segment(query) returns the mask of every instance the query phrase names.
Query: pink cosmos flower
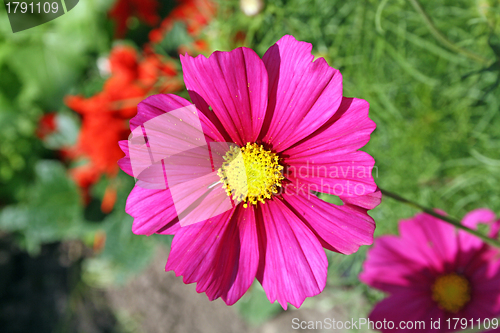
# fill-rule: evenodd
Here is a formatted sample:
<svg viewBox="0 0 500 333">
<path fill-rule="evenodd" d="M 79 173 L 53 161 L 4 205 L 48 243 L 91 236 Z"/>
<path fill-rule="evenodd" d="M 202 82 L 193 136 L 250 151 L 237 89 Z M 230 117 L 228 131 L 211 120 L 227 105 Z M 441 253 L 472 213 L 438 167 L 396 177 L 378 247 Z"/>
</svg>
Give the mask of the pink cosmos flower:
<svg viewBox="0 0 500 333">
<path fill-rule="evenodd" d="M 305 298 L 320 293 L 325 286 L 328 262 L 323 248 L 349 255 L 361 246 L 372 243 L 375 223 L 366 212 L 380 203 L 380 194 L 370 172 L 375 162 L 369 154 L 357 150 L 368 142 L 375 125 L 368 117 L 368 104 L 365 100 L 342 97 L 342 75 L 322 58 L 314 60 L 311 44 L 297 41 L 291 36 L 284 36 L 266 52 L 262 59 L 251 49 L 239 48 L 229 52 L 214 52 L 208 59 L 203 56 L 181 56 L 185 83 L 192 101 L 197 108 L 206 142 L 230 142 L 240 147 L 244 165 L 244 171 L 222 166 L 215 175 L 224 196 L 240 196 L 235 205 L 219 215 L 194 224 L 181 226 L 170 189 L 148 189 L 136 185 L 128 198 L 126 210 L 134 219 L 132 231 L 140 235 L 175 234 L 166 268 L 184 276 L 184 283 L 197 283 L 197 292 L 206 292 L 210 300 L 221 297 L 229 306 L 241 298 L 257 277 L 270 301 L 278 301 L 286 310 L 287 302 L 299 308 Z M 132 131 L 151 119 L 190 105 L 189 101 L 174 95 L 153 95 L 138 105 L 138 114 L 129 122 Z M 133 176 L 127 140 L 119 143 L 126 155 L 119 163 L 124 171 Z M 343 205 L 331 204 L 317 198 L 316 192 L 330 193 L 342 198 Z M 241 183 L 227 181 L 245 171 L 248 181 L 243 190 Z M 188 194 L 195 203 L 197 194 Z M 231 156 L 231 150 L 225 155 L 226 162 Z"/>
<path fill-rule="evenodd" d="M 494 318 L 500 315 L 500 256 L 498 250 L 490 247 L 479 238 L 464 231 L 458 231 L 451 225 L 431 216 L 423 213 L 400 223 L 399 228 L 401 236 L 383 236 L 375 240 L 374 245 L 369 251 L 360 278 L 364 283 L 388 293 L 388 297 L 376 305 L 369 316 L 373 322 L 386 320 L 394 322 L 394 330 L 406 331 L 398 328 L 400 322 L 423 321 L 426 327 L 420 332 L 445 332 L 463 329 L 460 322 L 455 328 L 455 318 L 465 318 L 469 324 L 472 318 L 477 329 L 477 321 L 486 318 Z M 495 221 L 495 214 L 488 209 L 477 209 L 466 215 L 462 221 L 463 225 L 475 229 L 479 223 L 490 223 L 489 237 L 497 237 L 500 226 L 500 220 Z M 440 321 L 440 329 L 431 329 L 430 321 Z M 382 332 L 392 331 L 388 325 Z"/>
</svg>

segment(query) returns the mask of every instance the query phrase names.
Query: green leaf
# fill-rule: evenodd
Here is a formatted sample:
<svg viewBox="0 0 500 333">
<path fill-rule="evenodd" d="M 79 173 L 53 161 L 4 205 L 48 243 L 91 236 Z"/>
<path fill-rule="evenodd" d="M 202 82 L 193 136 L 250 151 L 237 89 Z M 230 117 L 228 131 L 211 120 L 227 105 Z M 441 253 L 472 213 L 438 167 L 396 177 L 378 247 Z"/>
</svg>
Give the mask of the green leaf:
<svg viewBox="0 0 500 333">
<path fill-rule="evenodd" d="M 7 207 L 0 212 L 0 228 L 9 231 L 21 231 L 25 233 L 26 243 L 31 251 L 36 251 L 39 245 L 44 242 L 49 242 L 76 235 L 81 218 L 82 210 L 80 194 L 76 186 L 67 176 L 66 169 L 59 161 L 46 161 L 42 160 L 37 163 L 35 167 L 36 178 L 34 183 L 29 189 L 29 193 L 26 199 L 19 204 Z"/>
</svg>

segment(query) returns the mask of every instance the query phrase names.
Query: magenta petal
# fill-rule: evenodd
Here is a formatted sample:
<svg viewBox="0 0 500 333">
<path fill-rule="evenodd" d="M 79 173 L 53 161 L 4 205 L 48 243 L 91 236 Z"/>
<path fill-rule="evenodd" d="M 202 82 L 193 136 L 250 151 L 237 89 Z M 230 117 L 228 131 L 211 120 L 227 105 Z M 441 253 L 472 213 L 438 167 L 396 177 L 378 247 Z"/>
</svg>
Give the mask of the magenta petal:
<svg viewBox="0 0 500 333">
<path fill-rule="evenodd" d="M 193 104 L 183 98 L 176 95 L 170 94 L 160 94 L 148 97 L 138 104 L 138 110 L 137 115 L 130 120 L 130 127 L 132 131 L 137 127 L 142 125 L 146 122 L 154 118 L 162 115 L 170 111 L 185 107 L 191 104 Z"/>
<path fill-rule="evenodd" d="M 136 116 L 130 120 L 131 131 L 140 132 L 140 128 L 136 131 L 137 127 L 149 122 L 153 118 L 159 119 L 158 123 L 161 125 L 162 117 L 169 112 L 180 109 L 188 110 L 192 104 L 179 96 L 173 95 L 158 94 L 149 97 L 142 101 L 138 106 L 138 112 Z M 142 156 L 140 150 L 140 146 L 136 147 L 132 152 L 134 159 L 134 167 L 132 166 L 129 145 L 129 141 L 119 141 L 120 147 L 126 156 L 118 161 L 118 164 L 123 171 L 132 176 L 138 177 L 138 175 L 134 175 L 134 170 L 146 170 L 151 164 L 150 158 L 139 158 L 136 156 Z M 217 128 L 202 112 L 198 112 L 197 116 L 203 132 L 201 135 L 208 142 L 224 142 L 225 140 Z M 153 170 L 162 175 L 163 172 L 160 167 Z M 171 134 L 168 133 L 158 133 L 157 138 L 160 134 L 167 137 Z M 141 132 L 145 133 L 145 127 Z M 149 125 L 155 125 L 153 122 Z"/>
<path fill-rule="evenodd" d="M 404 221 L 399 224 L 399 228 L 402 240 L 408 247 L 409 251 L 413 252 L 414 260 L 425 262 L 437 272 L 442 272 L 448 269 L 454 269 L 453 264 L 454 264 L 458 249 L 456 239 L 456 231 L 453 226 L 425 213 L 420 213 L 411 219 Z"/>
<path fill-rule="evenodd" d="M 246 48 L 239 48 L 229 52 L 214 52 L 208 59 L 201 54 L 194 58 L 188 55 L 180 57 L 184 73 L 184 78 L 187 89 L 199 95 L 209 105 L 234 142 L 241 146 L 249 142 L 255 142 L 261 130 L 267 106 L 268 76 L 263 62 L 253 50 Z"/>
<path fill-rule="evenodd" d="M 429 289 L 435 277 L 429 270 L 426 270 L 426 260 L 421 259 L 417 253 L 415 247 L 396 236 L 389 235 L 377 238 L 372 248 L 369 249 L 366 260 L 363 265 L 363 270 L 360 276 L 360 280 L 372 287 L 377 288 L 383 291 L 392 293 L 407 289 L 424 290 Z"/>
<path fill-rule="evenodd" d="M 150 235 L 155 233 L 174 234 L 179 227 L 176 210 L 169 189 L 163 190 L 144 189 L 136 185 L 128 197 L 125 210 L 130 215 L 134 218 L 132 230 L 135 234 Z"/>
<path fill-rule="evenodd" d="M 240 211 L 238 218 L 239 240 L 236 238 L 232 240 L 235 247 L 238 242 L 240 246 L 240 254 L 238 264 L 238 270 L 234 282 L 228 291 L 227 294 L 222 296 L 223 300 L 229 305 L 233 304 L 242 297 L 243 294 L 248 290 L 255 278 L 257 272 L 259 261 L 259 249 L 256 225 L 255 216 L 255 212 L 253 208 L 248 208 Z"/>
<path fill-rule="evenodd" d="M 494 258 L 485 258 L 485 260 L 477 258 L 473 261 L 479 262 L 476 268 L 471 270 L 468 277 L 473 287 L 472 291 L 471 300 L 466 306 L 463 311 L 463 316 L 469 319 L 495 318 L 500 315 L 500 261 L 497 254 Z"/>
<path fill-rule="evenodd" d="M 203 98 L 199 94 L 195 92 L 190 90 L 188 91 L 190 98 L 196 106 L 196 108 L 204 114 L 207 118 L 218 130 L 224 137 L 224 141 L 228 142 L 232 142 L 231 138 L 222 124 L 214 112 L 209 109 L 209 106 Z"/>
<path fill-rule="evenodd" d="M 461 230 L 458 233 L 458 240 L 461 252 L 463 252 L 460 258 L 461 263 L 463 264 L 474 258 L 474 249 L 478 249 L 482 247 L 484 243 L 480 238 L 473 235 L 465 231 Z M 494 212 L 488 209 L 477 209 L 467 213 L 462 220 L 462 224 L 470 228 L 476 230 L 479 223 L 492 224 L 495 220 L 496 216 Z M 492 230 L 493 232 L 489 234 L 493 234 L 496 232 Z"/>
<path fill-rule="evenodd" d="M 294 186 L 309 192 L 314 191 L 325 193 L 342 197 L 355 197 L 369 195 L 377 190 L 377 186 L 374 181 L 372 175 L 372 171 L 375 161 L 370 155 L 362 151 L 356 151 L 337 156 L 335 153 L 324 153 L 309 157 L 305 159 L 297 159 L 290 157 L 284 157 L 285 163 L 289 165 L 285 174 Z"/>
<path fill-rule="evenodd" d="M 490 230 L 489 237 L 496 238 L 498 238 L 500 231 L 500 219 L 493 223 Z"/>
<path fill-rule="evenodd" d="M 184 275 L 184 283 L 205 282 L 212 276 L 212 272 L 218 248 L 222 244 L 222 240 L 228 225 L 232 225 L 230 222 L 234 213 L 235 208 L 206 221 L 183 227 L 182 226 L 173 241 L 167 264 L 165 270 L 173 270 L 177 276 Z M 234 254 L 237 251 L 226 251 L 230 254 Z"/>
<path fill-rule="evenodd" d="M 284 153 L 290 156 L 290 160 L 308 160 L 319 154 L 328 154 L 334 156 L 352 152 L 364 146 L 370 140 L 370 135 L 377 126 L 368 116 L 369 104 L 365 100 L 354 98 L 349 98 L 343 97 L 338 110 L 328 121 L 325 125 L 295 146 L 286 150 Z"/>
<path fill-rule="evenodd" d="M 135 176 L 133 174 L 132 166 L 129 153 L 128 144 L 128 140 L 122 140 L 118 142 L 120 149 L 125 153 L 125 157 L 121 158 L 118 162 L 118 166 L 126 173 L 131 176 Z"/>
<path fill-rule="evenodd" d="M 373 235 L 375 228 L 375 222 L 364 210 L 364 214 L 354 211 L 348 206 L 339 206 L 328 203 L 318 198 L 314 195 L 310 194 L 308 196 L 296 193 L 289 194 L 285 193 L 283 197 L 285 201 L 302 220 L 317 236 L 321 241 L 323 246 L 327 249 L 345 254 L 351 254 L 357 251 L 360 245 L 370 245 L 373 241 Z"/>
<path fill-rule="evenodd" d="M 488 224 L 494 222 L 496 218 L 496 216 L 494 212 L 488 209 L 484 208 L 480 208 L 472 211 L 466 214 L 462 220 L 463 225 L 473 229 L 476 229 L 478 224 L 483 223 Z"/>
<path fill-rule="evenodd" d="M 318 129 L 330 119 L 338 109 L 342 99 L 342 77 L 339 71 L 329 66 L 323 58 L 316 59 L 313 63 L 314 57 L 311 53 L 312 44 L 297 41 L 293 36 L 288 35 L 283 37 L 264 54 L 263 58 L 269 77 L 269 101 L 268 112 L 263 128 L 264 142 L 268 143 L 279 153 Z"/>
<path fill-rule="evenodd" d="M 182 227 L 196 223 L 200 223 L 212 217 L 217 216 L 228 210 L 232 210 L 233 204 L 223 188 L 220 186 L 209 188 L 211 184 L 217 183 L 221 178 L 214 172 L 204 176 L 185 182 L 170 187 L 170 191 L 177 211 L 180 224 Z"/>
<path fill-rule="evenodd" d="M 383 329 L 379 331 L 386 332 L 446 332 L 443 328 L 445 325 L 444 318 L 444 314 L 434 303 L 431 298 L 429 293 L 412 290 L 406 290 L 390 296 L 378 303 L 374 308 L 369 316 L 370 321 L 379 322 L 390 321 L 394 322 L 394 329 Z M 410 321 L 413 325 L 418 321 L 423 321 L 425 326 L 418 329 L 407 329 L 405 325 L 400 329 L 399 324 L 406 325 Z M 430 324 L 431 317 L 433 321 L 440 319 L 441 323 L 441 330 L 431 329 Z"/>
<path fill-rule="evenodd" d="M 485 263 L 488 267 L 482 272 L 474 272 L 474 276 L 471 278 L 471 282 L 474 286 L 473 297 L 467 308 L 468 311 L 473 311 L 482 312 L 482 317 L 498 317 L 500 314 L 500 261 L 497 255 L 495 259 Z M 483 306 L 484 307 L 488 308 L 481 311 Z"/>
<path fill-rule="evenodd" d="M 259 260 L 259 251 L 254 211 L 253 207 L 245 210 L 240 207 L 203 222 L 181 228 L 174 238 L 170 255 L 165 270 L 174 270 L 177 276 L 184 275 L 184 283 L 191 283 L 198 282 L 196 290 L 200 292 L 206 292 L 210 300 L 220 297 L 229 305 L 234 304 L 248 289 L 254 280 Z"/>
<path fill-rule="evenodd" d="M 278 301 L 285 310 L 288 302 L 296 307 L 300 307 L 306 297 L 317 295 L 325 288 L 328 264 L 325 253 L 319 241 L 312 231 L 283 203 L 277 199 L 273 199 L 260 206 L 262 216 L 260 216 L 259 231 L 264 253 L 261 259 L 259 271 L 257 276 L 265 291 L 270 302 Z"/>
<path fill-rule="evenodd" d="M 496 289 L 492 289 L 485 291 L 475 291 L 471 301 L 464 310 L 464 317 L 473 319 L 475 320 L 485 318 L 495 318 L 499 316 L 500 312 L 500 292 L 497 287 Z M 497 280 L 496 282 L 498 287 L 499 280 Z"/>
<path fill-rule="evenodd" d="M 340 197 L 344 204 L 351 206 L 356 206 L 368 210 L 374 209 L 376 207 L 380 204 L 382 199 L 382 195 L 381 191 L 377 189 L 375 192 L 363 196 L 351 197 Z"/>
<path fill-rule="evenodd" d="M 329 194 L 348 197 L 368 195 L 376 190 L 376 185 L 372 176 L 372 171 L 375 161 L 371 156 L 364 152 L 356 151 L 369 141 L 371 132 L 375 129 L 375 124 L 368 117 L 368 103 L 363 100 L 344 97 L 337 113 L 320 129 L 296 145 L 283 152 L 285 163 L 289 165 L 287 175 L 297 187 L 301 183 L 307 184 L 308 189 Z"/>
<path fill-rule="evenodd" d="M 497 318 L 499 313 L 492 311 L 492 307 L 488 303 L 484 303 L 472 300 L 469 304 L 465 311 L 463 311 L 462 317 L 468 320 L 473 320 L 476 326 L 478 320 L 484 324 L 484 319 L 489 318 L 491 324 L 491 319 Z M 482 331 L 472 331 L 475 332 L 485 333 L 494 332 L 500 332 L 500 325 L 496 330 Z M 486 302 L 490 301 L 492 300 L 485 299 Z M 454 318 L 454 315 L 450 315 L 450 317 Z"/>
<path fill-rule="evenodd" d="M 132 131 L 137 127 L 154 118 L 162 115 L 168 112 L 189 106 L 191 103 L 183 98 L 172 94 L 159 94 L 150 96 L 139 103 L 137 108 L 138 110 L 137 115 L 130 120 L 130 127 Z M 215 125 L 202 113 L 198 112 L 198 114 L 202 128 L 208 142 L 215 141 L 221 142 L 225 141 Z"/>
</svg>

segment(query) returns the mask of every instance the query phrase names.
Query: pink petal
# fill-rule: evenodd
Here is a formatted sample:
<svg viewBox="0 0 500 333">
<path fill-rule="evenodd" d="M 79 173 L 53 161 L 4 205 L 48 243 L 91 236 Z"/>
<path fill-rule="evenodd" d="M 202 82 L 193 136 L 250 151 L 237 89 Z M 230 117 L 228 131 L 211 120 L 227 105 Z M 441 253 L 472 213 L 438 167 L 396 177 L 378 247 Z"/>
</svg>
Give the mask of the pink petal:
<svg viewBox="0 0 500 333">
<path fill-rule="evenodd" d="M 173 234 L 179 229 L 179 225 L 177 217 L 177 213 L 169 189 L 164 190 L 144 189 L 136 185 L 128 196 L 125 211 L 134 218 L 132 230 L 135 234 L 148 235 L 156 233 Z"/>
<path fill-rule="evenodd" d="M 380 321 L 381 323 L 390 321 L 394 322 L 394 327 L 392 330 L 383 328 L 379 331 L 386 332 L 446 332 L 443 328 L 447 325 L 444 321 L 444 313 L 433 302 L 429 291 L 428 293 L 411 290 L 406 291 L 391 295 L 377 304 L 376 305 L 369 316 L 369 319 L 374 322 Z M 406 328 L 408 324 L 415 324 L 416 321 L 424 321 L 425 328 L 417 329 L 414 327 L 411 329 Z M 431 319 L 435 321 L 440 319 L 441 325 L 441 330 L 431 329 L 430 323 Z M 400 324 L 404 325 L 400 329 Z"/>
<path fill-rule="evenodd" d="M 238 242 L 240 246 L 240 255 L 238 263 L 238 272 L 235 280 L 230 289 L 228 290 L 227 295 L 223 295 L 223 300 L 229 305 L 233 305 L 246 292 L 253 282 L 257 272 L 259 261 L 259 249 L 254 209 L 250 207 L 239 212 L 238 220 L 239 228 L 239 240 L 234 238 L 234 247 Z"/>
<path fill-rule="evenodd" d="M 463 230 L 459 230 L 458 235 L 459 248 L 462 252 L 460 258 L 461 263 L 464 264 L 473 259 L 474 252 L 481 248 L 485 244 L 480 238 L 473 235 Z M 472 229 L 476 230 L 479 223 L 492 224 L 495 222 L 496 216 L 494 212 L 488 209 L 477 209 L 468 213 L 462 220 L 462 224 Z M 492 235 L 496 232 L 493 230 Z"/>
<path fill-rule="evenodd" d="M 496 238 L 500 237 L 499 236 L 500 230 L 500 219 L 493 223 L 490 230 L 489 237 Z"/>
<path fill-rule="evenodd" d="M 221 180 L 215 171 L 204 176 L 170 187 L 170 190 L 178 216 L 180 224 L 183 227 L 196 223 L 198 223 L 219 215 L 226 211 L 231 210 L 234 206 L 231 200 L 226 193 L 222 186 L 210 187 L 213 184 Z"/>
<path fill-rule="evenodd" d="M 497 250 L 493 248 L 493 250 L 482 251 L 478 253 L 475 259 L 476 264 L 472 268 L 470 272 L 466 272 L 470 281 L 474 286 L 474 291 L 492 295 L 500 299 L 500 256 Z"/>
<path fill-rule="evenodd" d="M 235 224 L 230 222 L 236 209 L 233 209 L 206 221 L 180 228 L 172 243 L 171 250 L 165 270 L 173 270 L 177 276 L 184 275 L 184 283 L 192 283 L 202 281 L 206 282 L 208 278 L 212 276 L 211 271 L 217 259 L 216 255 L 219 247 L 222 243 L 223 237 L 228 226 Z M 237 252 L 228 247 L 227 254 L 233 254 Z"/>
<path fill-rule="evenodd" d="M 357 150 L 365 145 L 370 140 L 370 134 L 375 130 L 376 125 L 368 116 L 369 104 L 365 100 L 354 98 L 349 98 L 343 97 L 339 108 L 335 114 L 328 120 L 326 124 L 299 143 L 288 149 L 283 153 L 290 156 L 289 160 L 307 160 L 319 154 L 327 153 L 333 156 L 346 154 Z"/>
<path fill-rule="evenodd" d="M 269 77 L 269 104 L 265 122 L 263 128 L 263 141 L 271 145 L 274 150 L 280 152 L 306 137 L 318 129 L 332 117 L 339 107 L 342 97 L 342 77 L 339 71 L 329 66 L 323 58 L 316 59 L 313 63 L 314 56 L 311 54 L 312 44 L 296 41 L 294 37 L 288 35 L 283 37 L 264 54 L 263 58 Z"/>
<path fill-rule="evenodd" d="M 288 302 L 296 307 L 300 307 L 306 297 L 317 295 L 324 289 L 326 282 L 328 261 L 319 241 L 312 231 L 283 203 L 278 199 L 273 199 L 259 206 L 262 215 L 257 217 L 259 224 L 258 228 L 261 240 L 261 251 L 262 255 L 259 270 L 257 276 L 265 291 L 270 302 L 277 300 L 286 311 Z"/>
<path fill-rule="evenodd" d="M 368 117 L 368 103 L 363 100 L 344 97 L 339 109 L 327 123 L 314 133 L 303 140 L 298 144 L 284 151 L 282 155 L 288 167 L 286 172 L 287 176 L 298 186 L 299 182 L 306 184 L 310 190 L 348 197 L 373 193 L 376 188 L 372 175 L 372 171 L 375 162 L 371 156 L 363 152 L 356 151 L 369 141 L 371 132 L 375 129 L 375 124 Z"/>
<path fill-rule="evenodd" d="M 464 274 L 468 279 L 471 285 L 471 300 L 459 314 L 463 317 L 469 319 L 495 318 L 500 316 L 500 258 L 497 249 L 488 246 L 484 246 L 479 249 L 470 250 L 475 254 L 469 261 L 466 268 L 461 268 Z"/>
<path fill-rule="evenodd" d="M 467 318 L 476 320 L 486 318 L 497 318 L 500 314 L 500 294 L 498 288 L 495 290 L 490 290 L 486 292 L 475 292 L 470 302 L 463 311 L 463 316 Z"/>
<path fill-rule="evenodd" d="M 476 268 L 468 278 L 472 287 L 472 291 L 471 300 L 462 311 L 462 315 L 469 319 L 495 318 L 500 316 L 500 262 L 498 256 L 495 258 L 484 258 L 487 260 L 482 260 L 478 258 L 474 261 L 478 261 L 482 262 L 482 267 Z"/>
<path fill-rule="evenodd" d="M 126 211 L 135 218 L 133 227 L 133 231 L 140 234 L 165 233 L 165 225 L 170 222 L 184 226 L 204 221 L 212 217 L 232 209 L 233 206 L 231 201 L 221 186 L 213 187 L 210 188 L 210 185 L 220 180 L 219 176 L 213 171 L 212 173 L 172 186 L 165 190 L 158 190 L 146 188 L 143 181 L 139 180 L 134 189 L 129 196 L 127 203 Z"/>
<path fill-rule="evenodd" d="M 375 223 L 371 217 L 364 210 L 364 214 L 354 211 L 348 205 L 339 206 L 328 203 L 311 194 L 304 195 L 299 193 L 286 193 L 282 195 L 284 200 L 301 220 L 313 231 L 320 240 L 323 246 L 327 249 L 345 254 L 351 254 L 357 251 L 359 246 L 372 244 L 373 239 L 373 235 L 375 228 Z"/>
<path fill-rule="evenodd" d="M 224 127 L 214 112 L 209 109 L 209 106 L 205 100 L 195 91 L 190 90 L 188 91 L 190 98 L 196 106 L 198 110 L 202 112 L 207 118 L 217 129 L 224 137 L 224 141 L 231 142 L 232 140 Z"/>
<path fill-rule="evenodd" d="M 344 203 L 345 205 L 356 206 L 368 210 L 374 209 L 376 207 L 381 203 L 382 195 L 381 191 L 377 189 L 374 193 L 371 193 L 363 196 L 351 197 L 345 197 L 341 196 L 340 198 Z"/>
<path fill-rule="evenodd" d="M 118 142 L 120 149 L 125 153 L 125 157 L 121 158 L 118 162 L 119 167 L 126 173 L 131 176 L 133 176 L 133 172 L 129 154 L 128 144 L 128 140 L 122 140 Z"/>
<path fill-rule="evenodd" d="M 180 57 L 184 73 L 184 78 L 187 89 L 194 92 L 203 98 L 207 104 L 211 106 L 215 114 L 234 142 L 241 146 L 249 142 L 255 142 L 261 130 L 267 106 L 267 99 L 268 79 L 266 70 L 262 61 L 253 50 L 246 48 L 239 48 L 229 52 L 214 52 L 208 59 L 201 55 L 194 58 L 188 55 Z"/>
<path fill-rule="evenodd" d="M 472 211 L 465 215 L 463 219 L 462 220 L 462 224 L 470 228 L 475 229 L 477 228 L 478 224 L 483 223 L 487 224 L 490 223 L 494 222 L 496 218 L 496 216 L 494 212 L 488 209 L 484 208 L 480 208 Z"/>
<path fill-rule="evenodd" d="M 457 236 L 455 228 L 451 225 L 425 213 L 420 213 L 414 217 L 399 224 L 399 228 L 402 240 L 414 254 L 414 258 L 422 262 L 426 262 L 428 266 L 437 272 L 443 272 L 455 269 L 455 261 L 458 249 L 456 239 Z"/>
<path fill-rule="evenodd" d="M 400 292 L 409 289 L 413 289 L 422 291 L 429 290 L 435 278 L 435 274 L 426 267 L 426 261 L 419 256 L 418 251 L 415 247 L 399 237 L 391 235 L 387 235 L 376 239 L 372 248 L 368 251 L 366 260 L 363 265 L 363 270 L 359 277 L 361 281 L 375 288 L 392 293 Z"/>
<path fill-rule="evenodd" d="M 130 120 L 130 126 L 133 132 L 139 126 L 143 125 L 154 118 L 159 119 L 157 126 L 162 126 L 161 120 L 166 113 L 183 108 L 188 109 L 192 104 L 186 100 L 176 95 L 169 95 L 159 94 L 148 97 L 138 105 L 138 112 L 136 116 Z M 197 116 L 203 132 L 201 136 L 204 136 L 206 142 L 211 142 L 215 141 L 220 142 L 226 141 L 217 128 L 202 112 L 198 112 Z M 126 156 L 117 163 L 122 169 L 126 173 L 137 178 L 139 176 L 134 174 L 130 158 L 129 144 L 128 141 L 120 141 L 119 145 Z M 137 170 L 146 170 L 152 162 L 148 159 L 134 157 L 134 168 Z M 163 136 L 169 137 L 169 130 L 165 127 Z M 163 175 L 161 168 L 155 168 L 156 173 Z M 140 152 L 136 150 L 141 148 L 136 146 L 134 152 L 136 157 Z M 149 132 L 155 133 L 154 130 Z M 149 124 L 155 125 L 153 122 Z M 188 146 L 187 143 L 183 145 Z M 161 135 L 160 132 L 157 136 Z"/>
<path fill-rule="evenodd" d="M 200 293 L 205 291 L 210 300 L 220 297 L 229 305 L 234 304 L 248 289 L 254 280 L 259 260 L 259 251 L 255 219 L 254 208 L 243 209 L 240 205 L 236 210 L 232 210 L 203 222 L 181 228 L 174 238 L 170 255 L 165 270 L 174 270 L 177 276 L 184 275 L 184 283 L 191 283 L 198 282 L 196 290 Z"/>
<path fill-rule="evenodd" d="M 372 171 L 375 161 L 369 154 L 361 151 L 357 151 L 336 156 L 335 153 L 324 153 L 309 157 L 306 159 L 295 159 L 291 157 L 284 157 L 284 162 L 288 167 L 285 172 L 285 177 L 289 179 L 295 187 L 303 188 L 307 191 L 315 191 L 343 197 L 355 197 L 368 195 L 375 192 L 377 188 L 372 176 Z"/>
<path fill-rule="evenodd" d="M 138 110 L 137 115 L 130 120 L 130 126 L 132 130 L 150 120 L 156 117 L 171 111 L 191 105 L 192 103 L 179 96 L 171 94 L 156 94 L 148 97 L 138 104 Z M 199 112 L 198 114 L 202 128 L 208 142 L 215 141 L 221 142 L 225 141 L 223 137 L 218 130 L 202 112 Z"/>
<path fill-rule="evenodd" d="M 181 226 L 196 223 L 218 215 L 225 211 L 232 209 L 232 202 L 220 185 L 215 187 L 211 186 L 219 182 L 220 178 L 212 168 L 208 146 L 204 140 L 204 136 L 199 121 L 195 120 L 198 130 L 193 131 L 193 135 L 186 134 L 187 138 L 183 136 L 183 131 L 177 131 L 176 129 L 189 131 L 192 127 L 188 118 L 194 114 L 185 112 L 181 114 L 183 121 L 178 118 L 168 116 L 177 112 L 171 111 L 155 118 L 161 124 L 153 123 L 158 126 L 157 134 L 147 136 L 148 142 L 144 142 L 142 129 L 144 128 L 150 133 L 156 133 L 154 128 L 150 130 L 149 121 L 142 127 L 137 127 L 133 133 L 138 131 L 137 138 L 142 139 L 142 143 L 132 142 L 131 147 L 135 148 L 128 153 L 132 154 L 138 151 L 137 158 L 131 162 L 139 160 L 143 169 L 134 169 L 134 176 L 138 178 L 136 186 L 146 189 L 164 189 L 169 188 L 169 198 L 174 203 L 175 213 L 179 220 Z M 150 156 L 160 153 L 159 161 L 149 166 Z M 167 137 L 162 142 L 163 128 L 168 132 Z M 181 153 L 173 154 L 177 149 L 182 149 Z M 194 134 L 199 135 L 198 140 L 194 140 Z M 201 142 L 205 142 L 203 146 L 197 147 Z M 165 154 L 166 158 L 162 159 L 161 153 Z M 154 147 L 158 147 L 156 151 L 152 151 Z M 160 120 L 165 117 L 163 124 Z M 195 110 L 192 104 L 190 109 Z"/>
</svg>

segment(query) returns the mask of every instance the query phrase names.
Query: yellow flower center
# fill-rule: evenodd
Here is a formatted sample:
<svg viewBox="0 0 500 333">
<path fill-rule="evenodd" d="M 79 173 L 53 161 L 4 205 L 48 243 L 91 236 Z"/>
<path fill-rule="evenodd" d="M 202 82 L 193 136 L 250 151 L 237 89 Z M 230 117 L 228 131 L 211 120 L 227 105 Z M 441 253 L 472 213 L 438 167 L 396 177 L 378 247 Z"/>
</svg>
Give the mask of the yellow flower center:
<svg viewBox="0 0 500 333">
<path fill-rule="evenodd" d="M 441 309 L 452 313 L 456 313 L 462 309 L 470 300 L 471 294 L 469 281 L 464 277 L 455 273 L 443 275 L 437 278 L 432 287 L 432 297 Z"/>
<path fill-rule="evenodd" d="M 244 147 L 240 148 L 233 145 L 227 152 L 224 157 L 224 162 L 217 172 L 220 178 L 228 195 L 238 202 L 244 201 L 243 207 L 247 208 L 249 203 L 255 205 L 259 202 L 264 203 L 266 199 L 270 199 L 272 195 L 278 193 L 278 187 L 281 187 L 281 182 L 284 178 L 282 173 L 283 167 L 279 163 L 279 157 L 274 153 L 255 143 L 247 143 Z"/>
</svg>

